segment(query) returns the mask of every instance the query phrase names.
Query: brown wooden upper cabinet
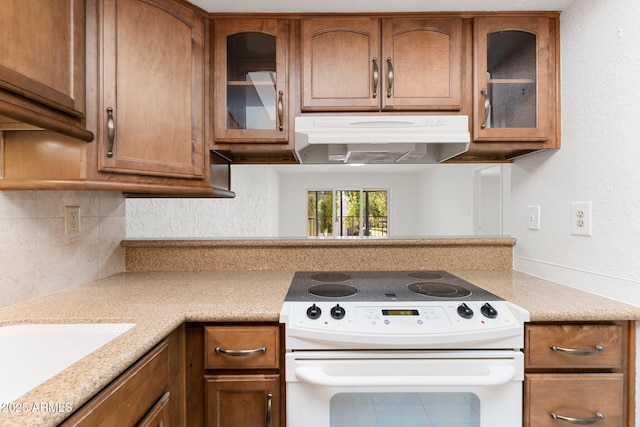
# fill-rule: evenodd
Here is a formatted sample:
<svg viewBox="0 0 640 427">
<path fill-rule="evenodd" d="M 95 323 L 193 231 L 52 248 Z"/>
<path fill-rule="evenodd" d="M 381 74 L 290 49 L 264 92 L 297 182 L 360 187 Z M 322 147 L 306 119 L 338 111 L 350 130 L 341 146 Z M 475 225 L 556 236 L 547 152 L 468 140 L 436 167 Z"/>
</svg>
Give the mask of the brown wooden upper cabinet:
<svg viewBox="0 0 640 427">
<path fill-rule="evenodd" d="M 289 126 L 287 83 L 289 22 L 284 19 L 217 19 L 214 23 L 215 31 L 214 124 L 216 142 L 274 143 L 284 143 L 288 142 Z"/>
<path fill-rule="evenodd" d="M 76 117 L 83 117 L 85 112 L 85 11 L 84 0 L 2 0 L 0 18 L 0 87 Z"/>
<path fill-rule="evenodd" d="M 99 129 L 100 135 L 99 167 L 101 171 L 147 175 L 198 178 L 204 177 L 204 135 L 205 113 L 204 105 L 205 19 L 188 7 L 172 0 L 104 0 L 101 13 L 102 29 L 100 45 L 103 78 Z"/>
<path fill-rule="evenodd" d="M 555 148 L 555 139 L 554 134 L 557 124 L 555 47 L 550 36 L 550 25 L 553 21 L 546 17 L 521 17 L 506 16 L 502 17 L 478 17 L 474 19 L 474 56 L 476 63 L 474 83 L 474 142 L 527 142 L 549 144 Z"/>
<path fill-rule="evenodd" d="M 353 18 L 321 18 L 301 19 L 302 79 L 301 110 L 306 111 L 446 110 L 459 110 L 463 107 L 461 99 L 463 42 L 462 37 L 462 17 L 388 18 L 357 17 Z"/>
</svg>

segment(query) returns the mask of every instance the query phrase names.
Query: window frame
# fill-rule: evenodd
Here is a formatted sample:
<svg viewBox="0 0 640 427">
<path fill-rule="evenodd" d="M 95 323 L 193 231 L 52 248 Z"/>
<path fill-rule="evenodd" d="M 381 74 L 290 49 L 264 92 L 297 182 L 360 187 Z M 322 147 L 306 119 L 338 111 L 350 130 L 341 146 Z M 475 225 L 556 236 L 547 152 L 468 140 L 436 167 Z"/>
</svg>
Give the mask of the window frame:
<svg viewBox="0 0 640 427">
<path fill-rule="evenodd" d="M 362 187 L 347 189 L 343 187 L 324 187 L 320 188 L 307 188 L 305 192 L 307 204 L 309 203 L 309 197 L 310 193 L 316 193 L 316 199 L 315 216 L 313 217 L 309 215 L 308 204 L 307 207 L 307 238 L 369 238 L 373 237 L 380 238 L 388 238 L 390 234 L 390 218 L 391 192 L 389 188 L 371 187 L 373 188 Z M 384 235 L 378 236 L 364 235 L 369 216 L 365 215 L 366 211 L 365 200 L 365 193 L 386 192 L 386 223 Z M 359 202 L 358 235 L 348 236 L 343 235 L 341 231 L 343 229 L 342 220 L 339 224 L 337 219 L 345 216 L 339 216 L 336 207 L 338 199 L 338 193 L 352 192 L 355 191 L 359 192 Z M 324 235 L 318 234 L 317 226 L 315 235 L 310 235 L 310 219 L 315 218 L 317 224 L 318 212 L 317 207 L 318 193 L 327 193 L 331 192 L 332 219 L 331 217 L 331 234 Z M 337 230 L 341 230 L 339 234 Z"/>
</svg>

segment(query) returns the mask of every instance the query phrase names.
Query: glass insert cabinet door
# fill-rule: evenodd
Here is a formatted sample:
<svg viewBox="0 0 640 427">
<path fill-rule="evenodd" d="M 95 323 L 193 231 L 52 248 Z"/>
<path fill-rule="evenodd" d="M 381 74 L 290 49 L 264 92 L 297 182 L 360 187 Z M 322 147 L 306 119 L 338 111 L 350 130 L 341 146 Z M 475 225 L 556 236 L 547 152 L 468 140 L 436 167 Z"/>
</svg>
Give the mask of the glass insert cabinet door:
<svg viewBox="0 0 640 427">
<path fill-rule="evenodd" d="M 286 117 L 284 77 L 286 58 L 283 42 L 285 29 L 281 29 L 278 20 L 253 20 L 231 21 L 221 20 L 216 22 L 216 92 L 215 128 L 217 141 L 266 142 L 286 139 Z"/>
<path fill-rule="evenodd" d="M 550 113 L 548 99 L 549 77 L 549 19 L 534 17 L 487 17 L 475 19 L 476 60 L 475 123 L 474 128 L 476 140 L 544 141 L 548 138 Z"/>
</svg>

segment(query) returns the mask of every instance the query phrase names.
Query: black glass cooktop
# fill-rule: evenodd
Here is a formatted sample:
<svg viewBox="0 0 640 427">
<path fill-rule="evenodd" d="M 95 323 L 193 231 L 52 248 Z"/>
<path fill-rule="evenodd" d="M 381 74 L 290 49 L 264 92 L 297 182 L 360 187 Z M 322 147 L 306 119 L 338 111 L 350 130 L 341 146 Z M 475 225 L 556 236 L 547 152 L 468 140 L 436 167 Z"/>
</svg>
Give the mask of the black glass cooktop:
<svg viewBox="0 0 640 427">
<path fill-rule="evenodd" d="M 328 272 L 308 271 L 295 273 L 286 297 L 286 301 L 392 301 L 497 301 L 503 299 L 460 278 L 445 271 L 437 271 L 360 271 Z"/>
</svg>

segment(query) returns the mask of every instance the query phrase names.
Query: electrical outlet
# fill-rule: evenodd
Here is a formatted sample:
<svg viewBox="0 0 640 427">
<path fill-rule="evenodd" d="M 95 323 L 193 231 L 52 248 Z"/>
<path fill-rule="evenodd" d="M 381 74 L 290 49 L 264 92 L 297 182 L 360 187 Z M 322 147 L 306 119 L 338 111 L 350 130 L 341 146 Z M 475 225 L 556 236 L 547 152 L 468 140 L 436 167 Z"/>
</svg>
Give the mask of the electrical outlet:
<svg viewBox="0 0 640 427">
<path fill-rule="evenodd" d="M 80 232 L 80 206 L 64 206 L 64 223 L 65 227 L 64 232 L 66 234 L 75 234 Z"/>
<path fill-rule="evenodd" d="M 527 228 L 533 230 L 540 230 L 540 206 L 528 206 L 526 210 L 526 218 Z"/>
<path fill-rule="evenodd" d="M 571 202 L 571 234 L 579 236 L 592 236 L 592 205 L 590 201 L 586 202 Z"/>
</svg>

